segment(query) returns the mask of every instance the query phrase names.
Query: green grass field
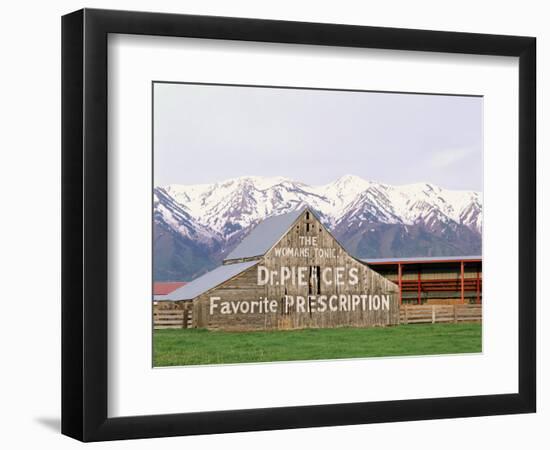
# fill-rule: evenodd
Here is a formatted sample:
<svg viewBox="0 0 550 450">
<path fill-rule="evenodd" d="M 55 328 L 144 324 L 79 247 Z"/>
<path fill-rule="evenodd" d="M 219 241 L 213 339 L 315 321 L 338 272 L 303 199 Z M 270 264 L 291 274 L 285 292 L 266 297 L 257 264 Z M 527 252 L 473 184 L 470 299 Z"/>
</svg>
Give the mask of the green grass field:
<svg viewBox="0 0 550 450">
<path fill-rule="evenodd" d="M 467 324 L 445 324 L 403 325 L 385 328 L 350 328 L 312 329 L 288 331 L 235 332 L 209 331 L 202 329 L 176 329 L 154 330 L 154 366 L 173 366 L 259 362 L 309 360 L 366 357 L 417 355 L 428 355 L 481 352 L 481 324 L 477 323 Z"/>
</svg>

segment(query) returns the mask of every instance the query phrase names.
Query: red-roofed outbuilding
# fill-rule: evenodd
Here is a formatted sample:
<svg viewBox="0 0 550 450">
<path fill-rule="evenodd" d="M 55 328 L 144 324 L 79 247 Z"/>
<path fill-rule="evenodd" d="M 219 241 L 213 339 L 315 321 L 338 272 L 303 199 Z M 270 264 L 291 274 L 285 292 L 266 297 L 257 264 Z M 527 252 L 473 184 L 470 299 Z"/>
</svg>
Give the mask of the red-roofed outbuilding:
<svg viewBox="0 0 550 450">
<path fill-rule="evenodd" d="M 154 296 L 162 295 L 166 295 L 183 286 L 187 283 L 185 282 L 154 282 L 153 291 Z"/>
</svg>

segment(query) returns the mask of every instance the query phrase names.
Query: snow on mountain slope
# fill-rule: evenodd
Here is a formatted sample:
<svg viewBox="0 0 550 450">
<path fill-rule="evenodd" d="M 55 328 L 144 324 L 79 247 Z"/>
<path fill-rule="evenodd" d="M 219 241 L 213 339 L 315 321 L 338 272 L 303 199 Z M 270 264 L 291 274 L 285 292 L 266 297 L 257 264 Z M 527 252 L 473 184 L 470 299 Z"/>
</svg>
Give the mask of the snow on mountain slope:
<svg viewBox="0 0 550 450">
<path fill-rule="evenodd" d="M 388 196 L 396 214 L 400 217 L 403 223 L 412 224 L 423 218 L 434 211 L 440 212 L 443 216 L 481 232 L 481 193 L 470 191 L 458 191 L 446 190 L 427 183 L 398 186 L 388 187 Z M 469 214 L 463 214 L 468 210 Z"/>
<path fill-rule="evenodd" d="M 184 205 L 177 202 L 162 188 L 156 188 L 154 194 L 154 218 L 156 222 L 163 223 L 169 228 L 181 235 L 195 241 L 206 244 L 212 244 L 220 238 L 214 233 L 207 227 L 203 225 L 190 215 L 188 210 Z"/>
<path fill-rule="evenodd" d="M 225 239 L 267 217 L 295 210 L 306 205 L 318 212 L 322 219 L 330 228 L 340 223 L 345 216 L 354 221 L 371 221 L 379 223 L 412 225 L 421 221 L 440 220 L 457 222 L 477 231 L 481 232 L 482 206 L 481 194 L 477 192 L 446 190 L 427 183 L 394 186 L 367 181 L 357 176 L 346 175 L 326 185 L 312 186 L 281 177 L 242 177 L 211 184 L 191 185 L 168 185 L 162 189 L 198 223 Z"/>
</svg>

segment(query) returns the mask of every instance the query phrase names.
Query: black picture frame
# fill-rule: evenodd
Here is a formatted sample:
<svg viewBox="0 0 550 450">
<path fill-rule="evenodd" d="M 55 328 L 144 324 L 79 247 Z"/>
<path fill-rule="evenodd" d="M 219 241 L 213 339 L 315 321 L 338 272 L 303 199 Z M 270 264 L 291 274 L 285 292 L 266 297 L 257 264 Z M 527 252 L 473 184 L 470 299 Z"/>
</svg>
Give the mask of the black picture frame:
<svg viewBox="0 0 550 450">
<path fill-rule="evenodd" d="M 403 29 L 221 17 L 84 9 L 62 17 L 62 433 L 83 441 L 92 441 L 342 425 L 535 412 L 536 404 L 536 38 L 526 37 Z M 218 39 L 454 53 L 519 57 L 519 292 L 519 384 L 517 393 L 461 397 L 286 407 L 109 418 L 107 414 L 108 387 L 107 366 L 107 270 L 108 266 L 107 227 L 107 37 L 109 33 Z"/>
</svg>

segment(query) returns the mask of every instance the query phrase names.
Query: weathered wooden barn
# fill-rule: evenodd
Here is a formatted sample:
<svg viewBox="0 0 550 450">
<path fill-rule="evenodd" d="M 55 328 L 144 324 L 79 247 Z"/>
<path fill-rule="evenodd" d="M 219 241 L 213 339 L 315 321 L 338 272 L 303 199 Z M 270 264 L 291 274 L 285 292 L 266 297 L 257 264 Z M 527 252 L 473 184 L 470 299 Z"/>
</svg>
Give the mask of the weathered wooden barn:
<svg viewBox="0 0 550 450">
<path fill-rule="evenodd" d="M 173 302 L 177 309 L 184 310 L 189 314 L 189 325 L 196 328 L 232 330 L 288 329 L 335 327 L 343 326 L 364 327 L 397 325 L 399 321 L 399 290 L 396 284 L 371 269 L 366 263 L 351 256 L 345 250 L 309 209 L 269 218 L 258 224 L 227 257 L 220 266 L 165 296 L 159 302 Z"/>
</svg>

